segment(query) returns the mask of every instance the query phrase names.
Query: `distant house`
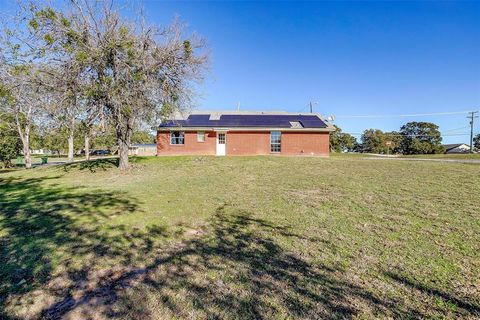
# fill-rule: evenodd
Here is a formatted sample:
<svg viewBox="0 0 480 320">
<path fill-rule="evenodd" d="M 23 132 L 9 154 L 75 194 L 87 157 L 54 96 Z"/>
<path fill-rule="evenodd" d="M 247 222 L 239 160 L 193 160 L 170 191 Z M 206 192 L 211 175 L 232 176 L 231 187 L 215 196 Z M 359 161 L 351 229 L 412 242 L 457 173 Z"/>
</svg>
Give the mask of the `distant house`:
<svg viewBox="0 0 480 320">
<path fill-rule="evenodd" d="M 33 155 L 43 155 L 45 153 L 43 149 L 31 149 L 30 152 Z"/>
<path fill-rule="evenodd" d="M 305 114 L 278 112 L 205 112 L 191 114 L 181 119 L 169 120 L 160 124 L 157 134 L 157 155 L 178 155 L 185 154 L 229 156 L 234 155 L 267 155 L 271 154 L 288 155 L 304 155 L 325 156 L 329 155 L 329 134 L 335 129 L 318 114 Z"/>
<path fill-rule="evenodd" d="M 470 150 L 470 146 L 464 143 L 458 143 L 456 144 L 444 144 L 443 146 L 445 149 L 445 153 L 447 154 L 464 153 L 468 153 Z"/>
<path fill-rule="evenodd" d="M 52 154 L 54 153 L 50 150 L 42 149 L 31 149 L 30 151 L 31 155 L 47 155 Z"/>
<path fill-rule="evenodd" d="M 155 144 L 134 144 L 130 146 L 129 151 L 129 155 L 146 156 L 155 156 L 157 153 L 157 145 Z"/>
</svg>

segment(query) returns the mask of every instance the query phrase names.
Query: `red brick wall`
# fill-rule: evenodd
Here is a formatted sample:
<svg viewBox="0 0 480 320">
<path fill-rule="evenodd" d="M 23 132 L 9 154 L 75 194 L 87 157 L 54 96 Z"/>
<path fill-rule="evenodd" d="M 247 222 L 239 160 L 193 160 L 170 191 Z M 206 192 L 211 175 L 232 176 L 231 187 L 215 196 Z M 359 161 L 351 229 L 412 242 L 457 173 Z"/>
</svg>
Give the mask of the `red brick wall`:
<svg viewBox="0 0 480 320">
<path fill-rule="evenodd" d="M 329 155 L 329 132 L 283 132 L 282 135 L 281 154 L 288 155 L 318 155 L 325 156 Z"/>
<path fill-rule="evenodd" d="M 185 145 L 170 145 L 170 132 L 157 132 L 157 155 L 214 155 L 216 152 L 216 135 L 214 131 L 206 132 L 205 133 L 205 142 L 197 142 L 197 132 L 185 132 Z"/>
<path fill-rule="evenodd" d="M 227 136 L 226 155 L 261 155 L 270 154 L 270 132 L 235 132 L 231 131 L 227 132 Z"/>
<path fill-rule="evenodd" d="M 327 156 L 329 153 L 329 132 L 282 132 L 281 155 L 316 155 Z M 157 155 L 216 155 L 216 135 L 215 131 L 205 132 L 205 142 L 197 142 L 197 132 L 185 132 L 185 145 L 170 145 L 170 132 L 157 132 Z M 231 131 L 226 133 L 226 155 L 270 155 L 270 132 L 243 132 Z"/>
</svg>

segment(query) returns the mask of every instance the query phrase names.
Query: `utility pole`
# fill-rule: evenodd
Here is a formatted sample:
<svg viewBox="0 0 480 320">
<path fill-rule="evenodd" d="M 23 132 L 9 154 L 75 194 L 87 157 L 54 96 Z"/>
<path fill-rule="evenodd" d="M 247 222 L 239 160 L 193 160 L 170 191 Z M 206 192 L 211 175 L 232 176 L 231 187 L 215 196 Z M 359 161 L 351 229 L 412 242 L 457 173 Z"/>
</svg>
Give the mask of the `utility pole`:
<svg viewBox="0 0 480 320">
<path fill-rule="evenodd" d="M 479 117 L 478 116 L 479 111 L 471 111 L 470 113 L 469 111 L 469 115 L 467 118 L 471 119 L 470 120 L 471 131 L 470 136 L 470 153 L 473 153 L 473 141 L 474 123 L 474 119 Z"/>
</svg>

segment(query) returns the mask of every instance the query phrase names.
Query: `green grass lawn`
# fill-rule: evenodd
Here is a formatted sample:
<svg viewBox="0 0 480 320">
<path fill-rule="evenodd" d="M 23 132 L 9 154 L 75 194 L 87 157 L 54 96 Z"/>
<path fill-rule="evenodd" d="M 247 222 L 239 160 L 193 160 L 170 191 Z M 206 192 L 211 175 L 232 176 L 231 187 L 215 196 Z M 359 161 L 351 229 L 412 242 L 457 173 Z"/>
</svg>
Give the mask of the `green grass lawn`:
<svg viewBox="0 0 480 320">
<path fill-rule="evenodd" d="M 0 173 L 0 319 L 111 319 L 208 319 L 425 318 L 480 318 L 480 165 L 459 163 L 380 161 L 339 155 L 330 158 L 260 157 L 178 157 L 136 158 L 130 171 L 123 173 L 114 168 L 116 159 L 112 159 Z"/>
<path fill-rule="evenodd" d="M 476 159 L 480 160 L 480 153 L 468 154 L 470 153 L 466 153 L 464 154 L 441 154 L 421 155 L 402 155 L 401 157 L 422 158 L 443 159 L 458 159 L 462 160 L 469 159 Z"/>
</svg>

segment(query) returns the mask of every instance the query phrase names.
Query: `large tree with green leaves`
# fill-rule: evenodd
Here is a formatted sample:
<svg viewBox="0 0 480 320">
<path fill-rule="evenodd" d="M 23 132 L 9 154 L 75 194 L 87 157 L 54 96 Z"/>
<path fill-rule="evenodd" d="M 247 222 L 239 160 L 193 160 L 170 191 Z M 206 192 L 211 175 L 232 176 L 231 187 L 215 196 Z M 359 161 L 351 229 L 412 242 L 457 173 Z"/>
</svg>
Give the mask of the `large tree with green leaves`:
<svg viewBox="0 0 480 320">
<path fill-rule="evenodd" d="M 335 131 L 330 134 L 330 150 L 336 152 L 352 151 L 356 148 L 357 143 L 356 139 L 351 135 L 347 133 L 342 132 L 342 129 L 335 125 L 334 124 L 335 130 Z"/>
<path fill-rule="evenodd" d="M 91 82 L 91 60 L 89 56 L 89 32 L 78 23 L 78 17 L 66 12 L 55 10 L 47 6 L 31 4 L 24 16 L 29 17 L 28 24 L 32 34 L 39 40 L 43 47 L 44 58 L 49 64 L 41 70 L 48 75 L 46 79 L 52 89 L 52 98 L 48 110 L 51 117 L 55 119 L 58 127 L 64 128 L 67 133 L 68 153 L 68 160 L 72 163 L 74 154 L 74 138 L 80 122 L 89 123 L 92 114 L 97 115 L 96 110 L 92 110 L 92 105 L 97 106 L 89 101 L 89 97 Z"/>
<path fill-rule="evenodd" d="M 400 133 L 402 136 L 401 151 L 405 154 L 430 154 L 443 153 L 444 149 L 441 144 L 442 140 L 441 134 L 437 125 L 429 122 L 409 122 L 401 127 Z"/>
<path fill-rule="evenodd" d="M 111 4 L 102 2 L 94 3 L 87 1 L 73 1 L 72 11 L 67 14 L 58 13 L 50 19 L 66 18 L 70 23 L 50 23 L 51 28 L 68 30 L 55 33 L 73 41 L 77 49 L 76 59 L 84 59 L 88 67 L 90 84 L 88 94 L 89 98 L 95 100 L 115 129 L 120 158 L 119 166 L 122 170 L 128 168 L 128 148 L 131 142 L 134 129 L 140 122 L 148 122 L 156 119 L 159 114 L 166 109 L 173 111 L 190 104 L 192 96 L 192 83 L 201 80 L 207 57 L 203 50 L 205 44 L 194 37 L 185 36 L 182 25 L 176 22 L 165 28 L 148 26 L 141 20 L 134 22 L 128 21 L 119 15 L 119 11 L 112 8 Z"/>
<path fill-rule="evenodd" d="M 400 153 L 401 153 L 401 147 L 403 139 L 403 137 L 399 132 L 395 131 L 390 131 L 392 132 L 385 132 L 384 135 L 385 144 L 387 153 L 391 154 Z"/>
<path fill-rule="evenodd" d="M 40 58 L 29 63 L 34 64 L 45 79 L 41 84 L 52 90 L 49 106 L 54 106 L 62 121 L 66 121 L 73 131 L 75 119 L 82 121 L 90 116 L 83 111 L 95 109 L 92 114 L 100 114 L 114 127 L 119 150 L 119 168 L 124 169 L 128 168 L 128 148 L 131 142 L 134 129 L 142 123 L 155 122 L 160 115 L 165 115 L 189 106 L 192 101 L 194 84 L 202 80 L 207 58 L 204 42 L 193 35 L 185 35 L 183 26 L 177 21 L 164 28 L 148 26 L 140 15 L 138 21 L 129 21 L 121 16 L 118 9 L 108 1 L 96 2 L 85 0 L 71 0 L 66 11 L 54 9 L 44 5 L 32 4 L 24 6 L 26 11 L 21 20 L 24 24 L 17 30 L 27 30 L 27 35 L 22 42 L 27 47 L 16 52 L 30 51 Z M 16 59 L 15 64 L 21 64 L 21 59 Z M 19 37 L 9 36 L 10 40 Z M 9 44 L 16 45 L 14 40 Z"/>
<path fill-rule="evenodd" d="M 382 130 L 376 129 L 367 129 L 362 133 L 361 140 L 361 146 L 362 152 L 373 153 L 387 153 L 389 147 L 388 147 L 386 143 L 388 140 L 385 134 Z"/>
</svg>

